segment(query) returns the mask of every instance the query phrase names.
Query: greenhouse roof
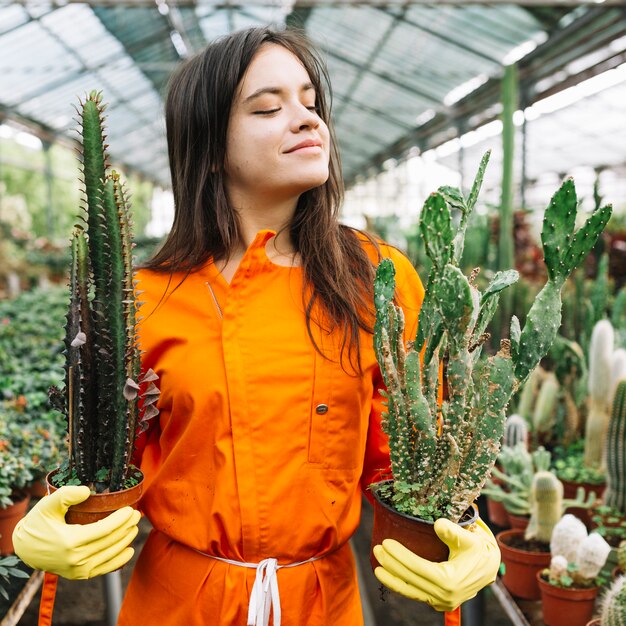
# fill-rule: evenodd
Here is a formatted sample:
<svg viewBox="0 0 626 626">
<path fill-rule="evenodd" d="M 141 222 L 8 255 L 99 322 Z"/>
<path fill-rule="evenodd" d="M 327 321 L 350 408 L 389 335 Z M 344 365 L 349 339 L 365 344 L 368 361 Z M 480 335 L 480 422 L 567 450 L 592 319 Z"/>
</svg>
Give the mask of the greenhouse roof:
<svg viewBox="0 0 626 626">
<path fill-rule="evenodd" d="M 303 27 L 326 56 L 334 92 L 334 119 L 347 182 L 413 149 L 425 151 L 498 118 L 502 65 L 518 60 L 522 106 L 527 107 L 540 99 L 626 61 L 626 12 L 609 0 L 603 6 L 545 7 L 530 1 L 523 6 L 492 3 L 485 5 L 449 1 L 432 6 L 425 3 L 322 1 L 255 1 L 247 3 L 179 0 L 93 1 L 87 3 L 27 1 L 6 3 L 0 2 L 0 118 L 21 123 L 47 141 L 71 140 L 76 125 L 72 118 L 78 97 L 93 89 L 101 90 L 109 103 L 107 125 L 112 160 L 165 186 L 170 186 L 161 106 L 167 78 L 177 64 L 215 38 L 241 28 L 273 22 Z M 599 136 L 592 125 L 603 115 L 586 115 L 584 137 L 595 137 L 601 165 L 615 138 Z"/>
</svg>

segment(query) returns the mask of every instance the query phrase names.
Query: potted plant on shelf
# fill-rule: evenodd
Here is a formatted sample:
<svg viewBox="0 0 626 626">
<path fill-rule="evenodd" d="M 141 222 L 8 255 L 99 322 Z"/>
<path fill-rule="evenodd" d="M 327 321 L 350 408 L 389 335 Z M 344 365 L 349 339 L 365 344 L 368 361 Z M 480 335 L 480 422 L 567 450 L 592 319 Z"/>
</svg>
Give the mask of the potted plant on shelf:
<svg viewBox="0 0 626 626">
<path fill-rule="evenodd" d="M 33 477 L 31 456 L 29 450 L 23 445 L 24 441 L 20 427 L 9 420 L 7 413 L 3 412 L 0 404 L 0 555 L 13 554 L 12 531 L 19 521 L 26 513 L 30 497 L 26 490 L 27 485 L 31 482 Z"/>
<path fill-rule="evenodd" d="M 549 568 L 537 573 L 537 580 L 541 591 L 543 618 L 547 626 L 584 626 L 592 617 L 596 597 L 602 582 L 600 574 L 611 548 L 602 537 L 596 533 L 587 534 L 585 524 L 568 513 L 554 527 L 550 548 L 552 557 Z"/>
<path fill-rule="evenodd" d="M 623 575 L 614 580 L 610 587 L 603 596 L 601 604 L 601 617 L 588 622 L 587 626 L 620 626 L 626 623 L 626 587 L 625 583 L 626 579 Z"/>
<path fill-rule="evenodd" d="M 486 498 L 488 521 L 502 529 L 510 528 L 510 523 L 503 499 L 504 494 L 509 493 L 509 488 L 503 480 L 494 475 L 495 470 L 503 470 L 506 463 L 502 456 L 519 445 L 526 451 L 528 443 L 528 423 L 523 417 L 517 414 L 512 414 L 505 419 L 502 450 L 497 459 L 491 474 L 481 493 Z M 490 486 L 500 487 L 498 490 L 488 491 Z"/>
<path fill-rule="evenodd" d="M 51 402 L 66 415 L 69 435 L 69 453 L 67 461 L 47 477 L 50 490 L 68 484 L 88 485 L 93 493 L 86 501 L 71 507 L 66 518 L 69 523 L 85 523 L 94 521 L 123 506 L 136 504 L 141 495 L 143 476 L 130 462 L 138 427 L 158 413 L 155 405 L 159 392 L 153 381 L 158 378 L 151 370 L 142 374 L 140 370 L 140 353 L 136 334 L 137 312 L 133 278 L 131 221 L 126 191 L 116 171 L 109 172 L 103 124 L 103 106 L 101 93 L 91 92 L 81 105 L 82 147 L 82 179 L 84 183 L 84 223 L 75 226 L 71 241 L 70 302 L 65 330 L 65 389 L 51 389 Z M 147 386 L 140 397 L 140 385 Z"/>
<path fill-rule="evenodd" d="M 501 292 L 519 278 L 515 270 L 498 272 L 481 295 L 474 285 L 477 269 L 467 278 L 459 268 L 467 222 L 477 200 L 489 153 L 482 160 L 471 191 L 467 199 L 459 189 L 444 186 L 426 200 L 420 219 L 420 231 L 432 265 L 420 314 L 416 339 L 405 346 L 403 312 L 395 303 L 395 271 L 392 260 L 383 259 L 377 269 L 374 287 L 376 314 L 373 344 L 386 387 L 386 410 L 383 415 L 383 427 L 389 438 L 393 479 L 372 485 L 375 502 L 373 545 L 388 537 L 397 539 L 411 550 L 432 560 L 446 560 L 448 549 L 435 535 L 432 523 L 441 516 L 458 523 L 471 509 L 499 453 L 507 404 L 512 394 L 517 390 L 550 347 L 560 323 L 560 291 L 567 277 L 593 247 L 612 213 L 609 205 L 595 211 L 576 233 L 577 200 L 573 180 L 567 179 L 555 194 L 544 216 L 542 239 L 549 280 L 535 299 L 522 330 L 515 315 L 510 326 L 510 339 L 502 340 L 499 352 L 479 364 L 481 347 L 487 337 L 485 330 L 496 310 Z M 412 527 L 427 527 L 436 549 L 424 549 L 425 543 L 418 530 L 410 533 L 420 538 L 415 542 L 391 534 L 396 522 L 384 520 L 409 518 Z M 438 406 L 439 361 L 444 363 L 444 379 L 447 383 L 447 399 Z M 461 212 L 459 227 L 453 231 L 451 208 Z"/>
</svg>

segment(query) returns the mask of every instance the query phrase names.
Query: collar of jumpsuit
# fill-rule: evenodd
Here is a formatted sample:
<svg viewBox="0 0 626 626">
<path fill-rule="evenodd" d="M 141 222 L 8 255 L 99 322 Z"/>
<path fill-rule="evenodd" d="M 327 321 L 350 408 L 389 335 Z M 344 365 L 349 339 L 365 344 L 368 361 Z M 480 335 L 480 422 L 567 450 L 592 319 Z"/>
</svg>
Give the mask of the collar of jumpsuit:
<svg viewBox="0 0 626 626">
<path fill-rule="evenodd" d="M 147 479 L 141 506 L 154 528 L 136 564 L 118 622 L 122 626 L 156 622 L 165 626 L 203 626 L 208 623 L 247 624 L 249 613 L 266 618 L 274 581 L 280 584 L 280 614 L 276 601 L 271 614 L 290 626 L 357 626 L 363 624 L 354 561 L 348 541 L 359 523 L 362 490 L 389 469 L 388 444 L 379 424 L 383 401 L 377 391 L 382 385 L 369 334 L 361 334 L 363 376 L 357 376 L 339 362 L 341 335 L 313 323 L 310 328 L 323 356 L 312 346 L 305 323 L 301 268 L 275 265 L 268 259 L 265 247 L 274 232 L 261 230 L 250 245 L 229 285 L 211 261 L 192 274 L 177 288 L 181 276 L 139 270 L 137 277 L 142 295 L 140 334 L 143 367 L 152 367 L 160 378 L 159 416 L 139 441 L 137 459 Z M 382 246 L 383 255 L 393 257 L 397 270 L 398 286 L 407 319 L 407 335 L 414 334 L 424 289 L 407 259 L 391 247 Z M 258 587 L 270 594 L 265 604 L 257 603 L 256 570 L 263 563 Z M 374 262 L 378 257 L 371 244 L 363 244 Z M 249 609 L 251 598 L 262 609 Z"/>
</svg>

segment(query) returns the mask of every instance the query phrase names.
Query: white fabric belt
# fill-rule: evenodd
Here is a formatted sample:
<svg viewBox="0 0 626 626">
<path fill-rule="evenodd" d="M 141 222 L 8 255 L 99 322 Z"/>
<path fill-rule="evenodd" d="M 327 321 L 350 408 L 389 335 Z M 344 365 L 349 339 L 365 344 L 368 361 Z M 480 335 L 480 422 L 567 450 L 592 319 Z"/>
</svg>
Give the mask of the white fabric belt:
<svg viewBox="0 0 626 626">
<path fill-rule="evenodd" d="M 276 558 L 267 558 L 258 563 L 243 562 L 219 557 L 196 550 L 195 551 L 210 558 L 232 565 L 256 569 L 256 578 L 251 592 L 248 610 L 247 626 L 269 626 L 270 606 L 273 611 L 273 626 L 281 626 L 281 611 L 277 575 L 277 569 L 294 567 L 323 558 L 326 554 L 321 555 L 299 562 L 289 564 L 279 565 Z"/>
</svg>

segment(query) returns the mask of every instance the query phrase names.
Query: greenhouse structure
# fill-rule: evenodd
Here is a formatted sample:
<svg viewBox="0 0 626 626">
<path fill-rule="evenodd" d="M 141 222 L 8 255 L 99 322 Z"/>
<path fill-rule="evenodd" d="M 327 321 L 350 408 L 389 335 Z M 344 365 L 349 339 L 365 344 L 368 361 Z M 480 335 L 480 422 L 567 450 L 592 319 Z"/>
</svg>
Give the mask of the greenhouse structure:
<svg viewBox="0 0 626 626">
<path fill-rule="evenodd" d="M 222 626 L 505 626 L 607 626 L 626 623 L 626 4 L 623 0 L 57 0 L 0 0 L 0 626 Z"/>
</svg>

